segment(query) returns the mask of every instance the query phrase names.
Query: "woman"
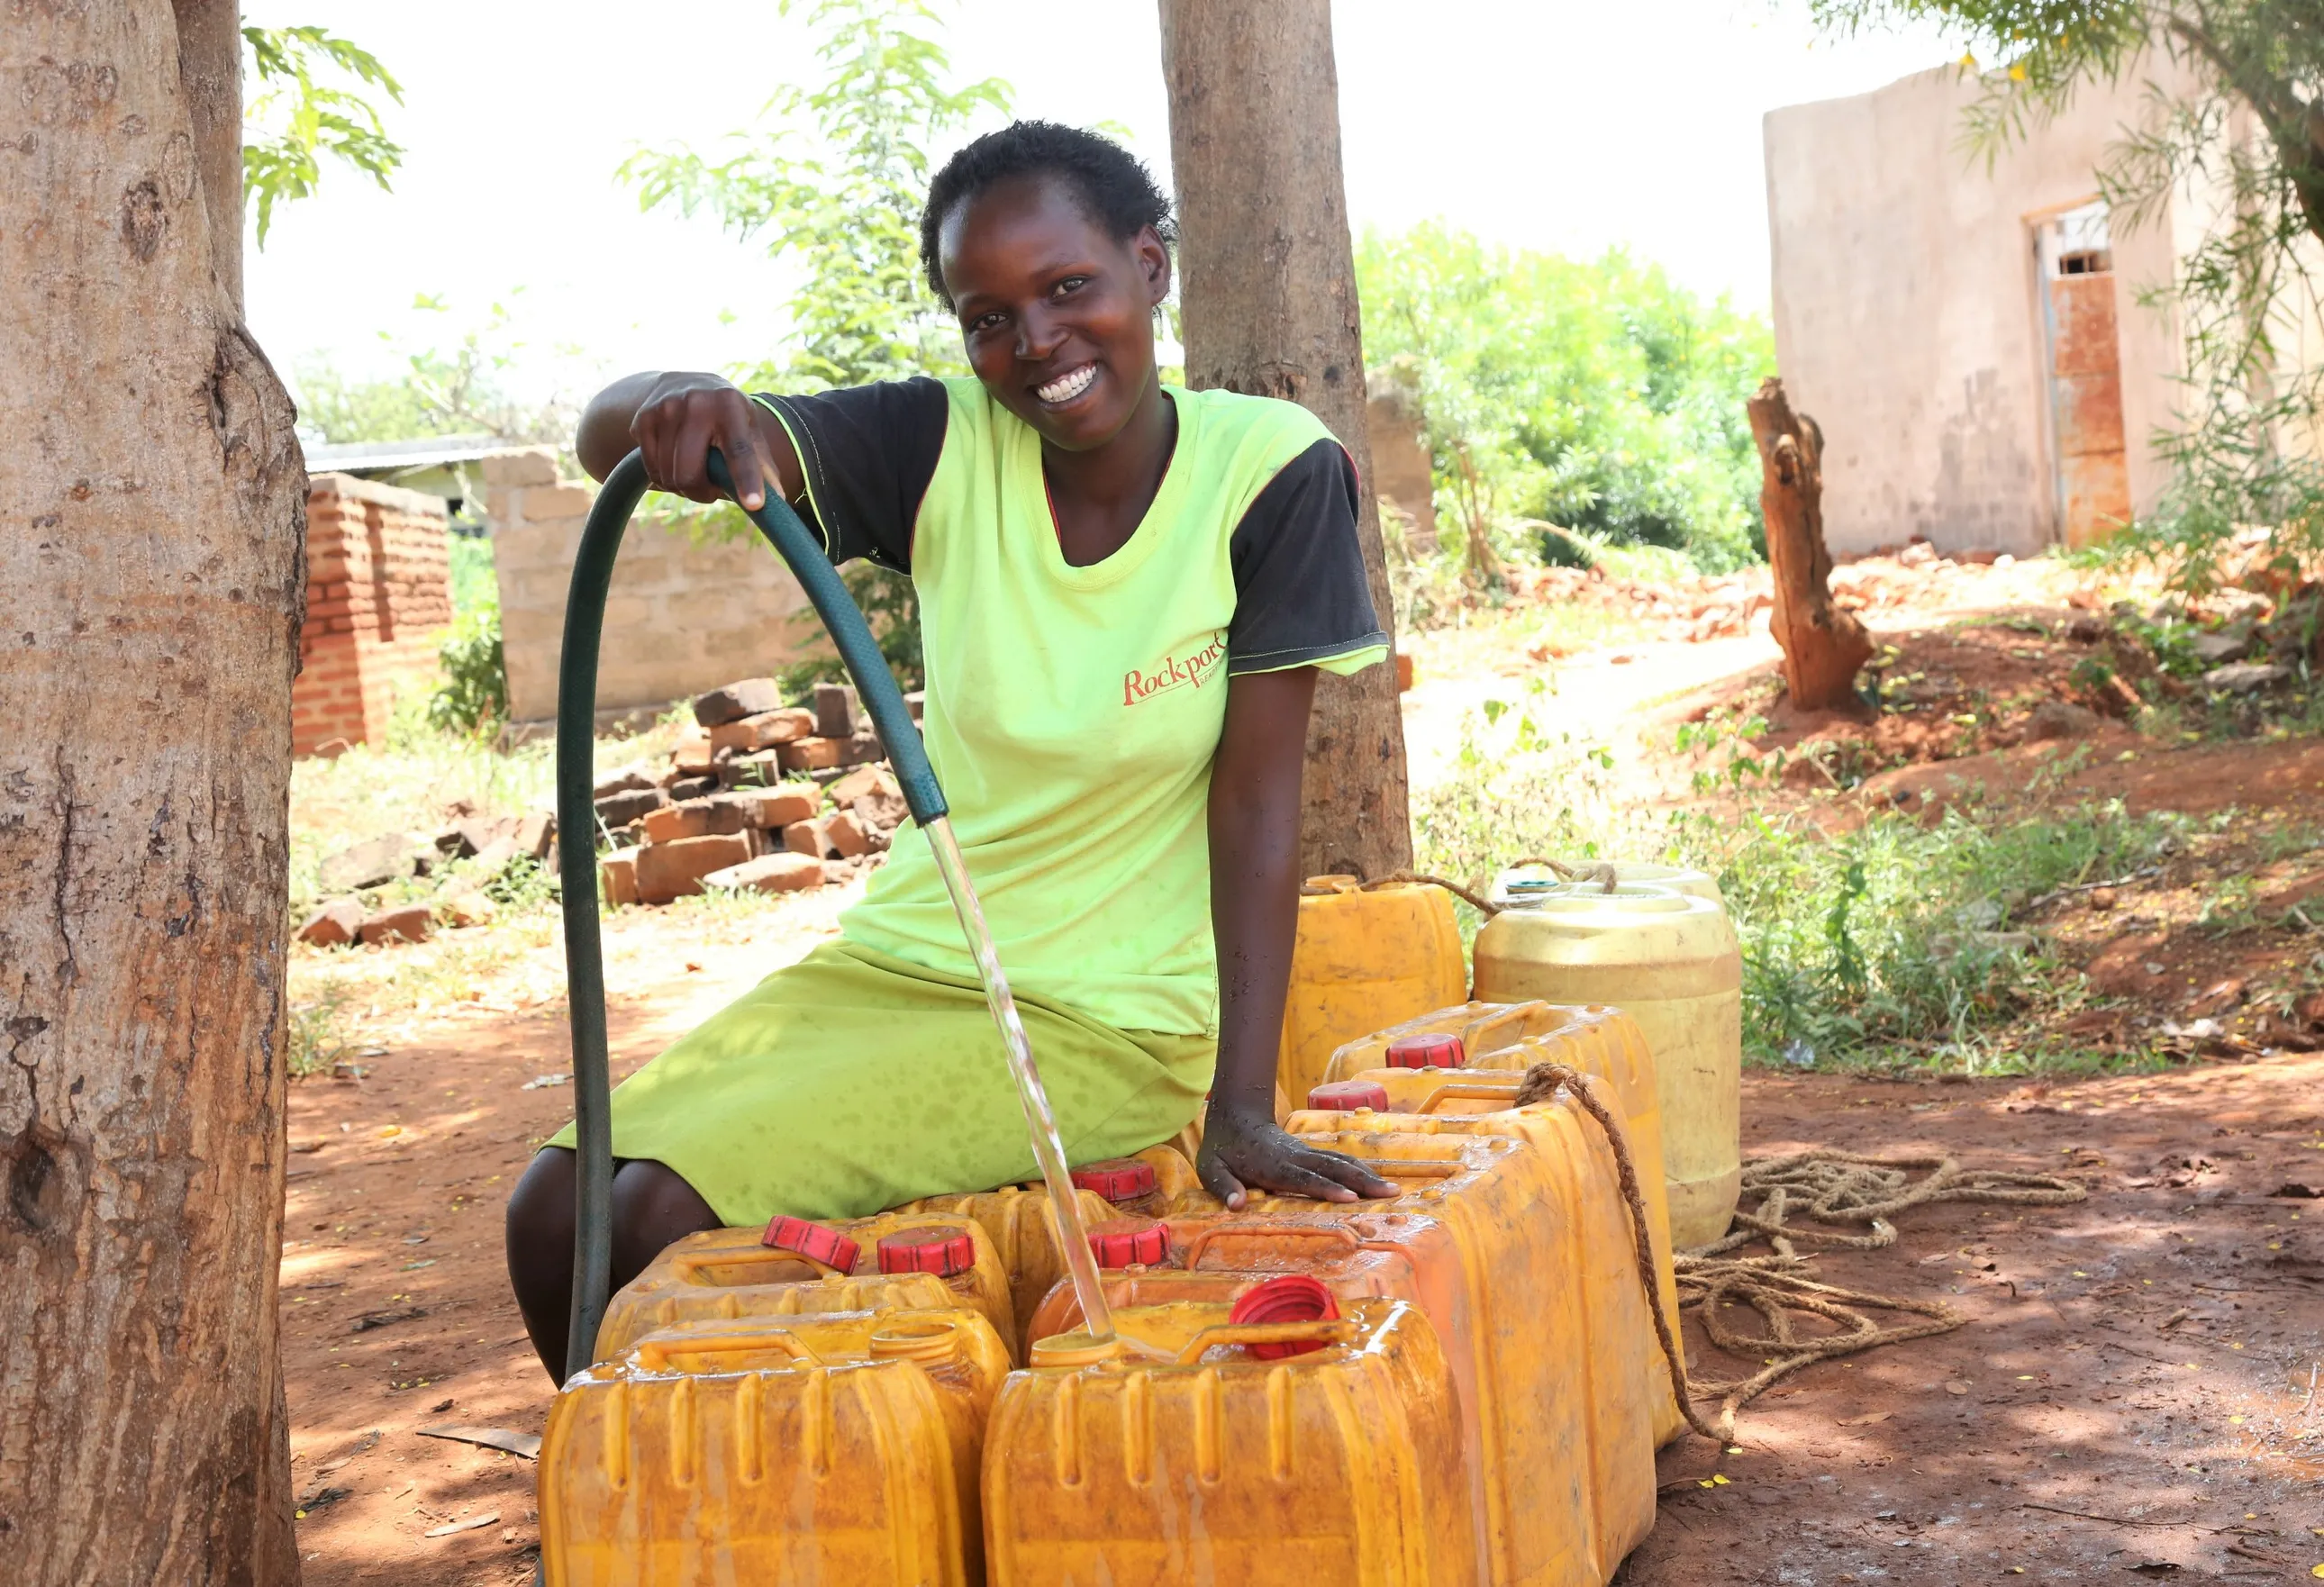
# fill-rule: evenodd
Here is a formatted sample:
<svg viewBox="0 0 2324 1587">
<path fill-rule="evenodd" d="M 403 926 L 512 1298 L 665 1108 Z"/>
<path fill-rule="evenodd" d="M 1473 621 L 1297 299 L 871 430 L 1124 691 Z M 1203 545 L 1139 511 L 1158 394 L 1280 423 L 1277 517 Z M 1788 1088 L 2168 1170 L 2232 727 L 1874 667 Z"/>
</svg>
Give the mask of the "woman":
<svg viewBox="0 0 2324 1587">
<path fill-rule="evenodd" d="M 1016 124 L 962 149 L 934 179 L 920 230 L 927 282 L 959 319 L 973 379 L 904 381 L 803 397 L 752 399 L 712 374 L 635 374 L 599 393 L 580 423 L 580 461 L 600 480 L 634 446 L 657 487 L 707 503 L 706 453 L 720 450 L 751 508 L 777 488 L 819 533 L 835 562 L 862 556 L 914 577 L 922 614 L 927 744 L 1074 1162 L 1120 1155 L 1169 1138 L 1208 1103 L 1200 1178 L 1233 1207 L 1253 1188 L 1346 1201 L 1393 1192 L 1356 1161 L 1300 1143 L 1273 1121 L 1273 1079 L 1296 923 L 1302 757 L 1316 670 L 1351 671 L 1385 659 L 1356 540 L 1356 478 L 1344 451 L 1313 416 L 1292 403 L 1159 384 L 1151 328 L 1172 280 L 1170 208 L 1139 161 L 1096 134 L 1038 122 Z M 1033 1159 L 999 1041 L 927 843 L 908 826 L 833 942 L 774 974 L 629 1079 L 613 1094 L 613 1282 L 624 1283 L 680 1236 L 786 1213 L 829 1219 L 1032 1177 Z M 552 1375 L 562 1379 L 572 1267 L 575 1167 L 568 1132 L 538 1154 L 509 1204 L 509 1269 L 531 1338 Z"/>
</svg>

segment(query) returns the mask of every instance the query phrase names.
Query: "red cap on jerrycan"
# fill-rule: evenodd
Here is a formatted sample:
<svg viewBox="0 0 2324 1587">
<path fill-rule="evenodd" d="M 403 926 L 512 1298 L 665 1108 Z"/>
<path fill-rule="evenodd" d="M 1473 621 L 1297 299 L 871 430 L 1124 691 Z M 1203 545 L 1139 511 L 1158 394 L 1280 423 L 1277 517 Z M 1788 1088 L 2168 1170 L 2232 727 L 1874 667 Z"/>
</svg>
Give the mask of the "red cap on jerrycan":
<svg viewBox="0 0 2324 1587">
<path fill-rule="evenodd" d="M 842 1232 L 808 1221 L 779 1214 L 770 1221 L 761 1239 L 766 1247 L 794 1252 L 844 1274 L 853 1274 L 860 1255 L 860 1244 Z"/>
<path fill-rule="evenodd" d="M 1341 1315 L 1334 1296 L 1319 1280 L 1305 1274 L 1285 1274 L 1264 1279 L 1249 1289 L 1234 1303 L 1228 1320 L 1234 1324 L 1258 1324 L 1336 1320 Z M 1292 1341 L 1252 1342 L 1243 1346 L 1253 1358 L 1275 1360 L 1300 1355 L 1323 1348 L 1323 1341 Z"/>
<path fill-rule="evenodd" d="M 929 1237 L 909 1234 L 883 1236 L 876 1244 L 875 1252 L 879 1271 L 883 1274 L 926 1273 L 946 1278 L 969 1270 L 974 1264 L 973 1239 L 965 1230 L 949 1233 L 936 1233 Z"/>
<path fill-rule="evenodd" d="M 1156 1265 L 1167 1259 L 1171 1238 L 1167 1223 L 1145 1223 L 1125 1219 L 1106 1221 L 1091 1228 L 1088 1236 L 1094 1258 L 1101 1269 L 1118 1269 L 1135 1265 Z"/>
<path fill-rule="evenodd" d="M 1137 1158 L 1105 1159 L 1070 1169 L 1071 1183 L 1078 1188 L 1091 1191 L 1117 1204 L 1155 1192 L 1157 1179 L 1153 1166 Z"/>
<path fill-rule="evenodd" d="M 1459 1036 L 1449 1033 L 1426 1033 L 1398 1038 L 1389 1044 L 1386 1056 L 1387 1066 L 1413 1069 L 1430 1067 L 1452 1068 L 1462 1066 L 1465 1061 L 1464 1047 Z"/>
<path fill-rule="evenodd" d="M 1390 1110 L 1390 1100 L 1385 1087 L 1378 1082 L 1360 1081 L 1326 1082 L 1310 1089 L 1305 1104 L 1311 1110 L 1350 1111 L 1368 1110 L 1383 1112 Z"/>
</svg>

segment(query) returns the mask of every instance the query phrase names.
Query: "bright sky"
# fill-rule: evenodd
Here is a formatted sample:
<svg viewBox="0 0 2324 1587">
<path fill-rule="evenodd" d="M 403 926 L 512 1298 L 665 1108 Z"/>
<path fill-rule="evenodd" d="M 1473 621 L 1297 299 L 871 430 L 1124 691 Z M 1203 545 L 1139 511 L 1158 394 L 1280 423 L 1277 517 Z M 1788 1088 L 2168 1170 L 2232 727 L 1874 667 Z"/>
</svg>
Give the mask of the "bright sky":
<svg viewBox="0 0 2324 1587">
<path fill-rule="evenodd" d="M 798 23 L 779 18 L 770 1 L 629 0 L 247 0 L 247 22 L 320 23 L 372 49 L 405 85 L 389 130 L 409 151 L 392 197 L 331 166 L 318 197 L 278 210 L 267 249 L 248 254 L 248 313 L 263 343 L 286 371 L 321 353 L 351 373 L 386 372 L 381 333 L 445 346 L 504 300 L 525 343 L 517 389 L 582 384 L 601 369 L 715 366 L 760 353 L 780 328 L 782 281 L 756 244 L 738 244 L 706 220 L 642 215 L 613 171 L 635 147 L 687 140 L 704 147 L 752 120 L 775 82 L 812 73 Z M 1696 287 L 1764 307 L 1768 276 L 1760 116 L 1779 106 L 1863 92 L 1960 54 L 1934 34 L 1815 42 L 1798 0 L 1337 0 L 1334 12 L 1347 191 L 1354 224 L 1395 227 L 1434 216 L 1508 244 L 1587 254 L 1619 244 Z M 996 74 L 1014 85 L 1019 115 L 1128 126 L 1137 152 L 1167 179 L 1168 134 L 1155 0 L 955 0 L 947 41 L 963 78 Z M 419 291 L 447 299 L 449 314 L 414 313 Z"/>
</svg>

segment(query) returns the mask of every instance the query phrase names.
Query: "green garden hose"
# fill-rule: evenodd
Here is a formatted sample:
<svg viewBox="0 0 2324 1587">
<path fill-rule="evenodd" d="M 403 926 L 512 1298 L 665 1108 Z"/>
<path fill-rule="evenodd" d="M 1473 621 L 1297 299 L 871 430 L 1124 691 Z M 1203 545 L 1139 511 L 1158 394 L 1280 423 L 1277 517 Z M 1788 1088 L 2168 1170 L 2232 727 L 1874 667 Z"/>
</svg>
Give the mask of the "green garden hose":
<svg viewBox="0 0 2324 1587">
<path fill-rule="evenodd" d="M 595 706 L 600 644 L 610 583 L 621 541 L 648 482 L 641 453 L 632 450 L 605 478 L 576 549 L 559 665 L 556 764 L 559 874 L 567 967 L 577 1160 L 576 1254 L 567 1377 L 587 1368 L 609 1296 L 612 1262 L 610 1083 L 594 804 Z M 874 725 L 914 820 L 924 828 L 945 815 L 947 807 L 908 708 L 869 627 L 817 539 L 778 494 L 770 491 L 764 507 L 748 514 L 797 577 L 830 635 Z M 708 475 L 713 484 L 732 495 L 732 479 L 718 451 L 708 454 Z"/>
</svg>

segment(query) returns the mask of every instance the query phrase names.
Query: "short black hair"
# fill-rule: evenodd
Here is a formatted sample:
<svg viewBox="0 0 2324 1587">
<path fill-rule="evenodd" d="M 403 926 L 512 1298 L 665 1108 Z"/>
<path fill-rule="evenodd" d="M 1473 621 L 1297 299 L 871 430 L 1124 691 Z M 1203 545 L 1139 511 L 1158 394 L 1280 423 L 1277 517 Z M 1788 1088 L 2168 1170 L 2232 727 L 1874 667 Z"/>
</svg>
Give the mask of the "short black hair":
<svg viewBox="0 0 2324 1587">
<path fill-rule="evenodd" d="M 956 208 L 1005 180 L 1026 176 L 1053 176 L 1066 182 L 1090 218 L 1120 242 L 1151 226 L 1167 248 L 1177 237 L 1171 203 L 1142 162 L 1114 141 L 1093 132 L 1042 120 L 1023 120 L 979 137 L 957 151 L 933 178 L 920 221 L 921 258 L 927 284 L 949 309 L 954 303 L 943 280 L 938 257 L 939 234 L 944 221 Z"/>
</svg>

